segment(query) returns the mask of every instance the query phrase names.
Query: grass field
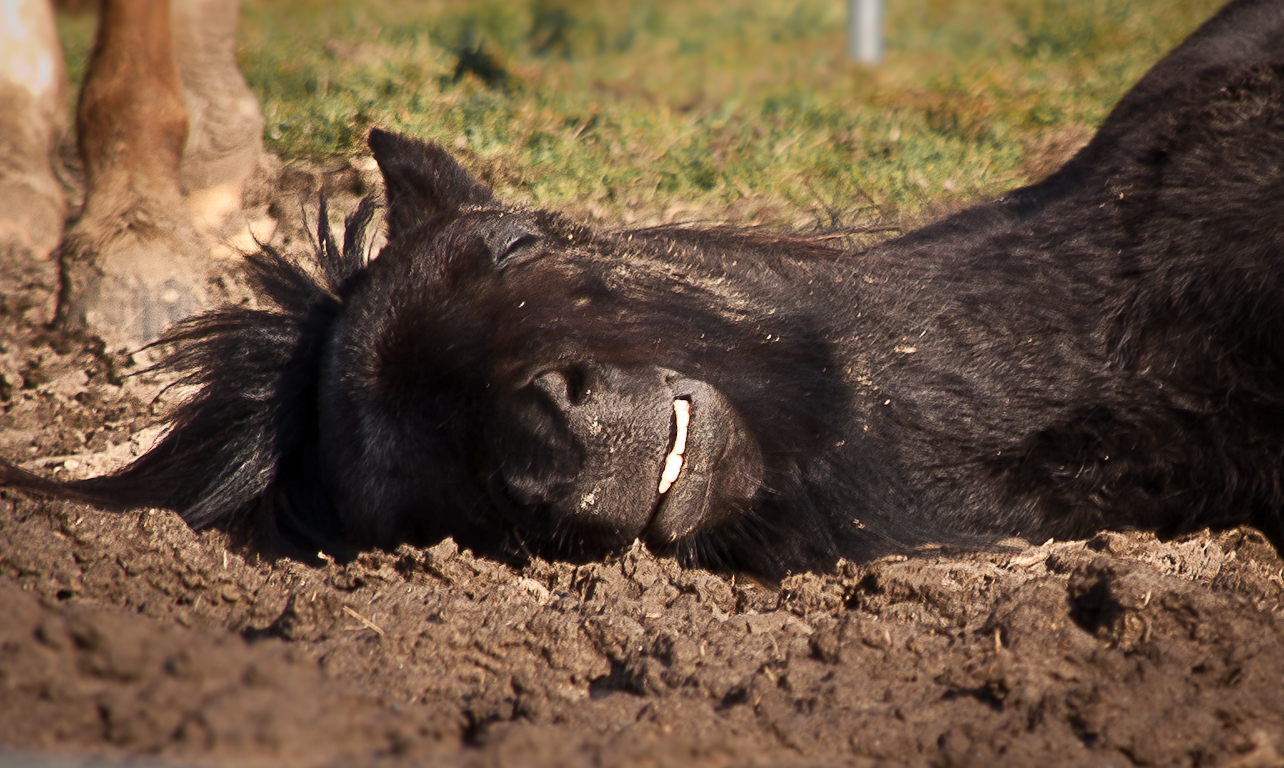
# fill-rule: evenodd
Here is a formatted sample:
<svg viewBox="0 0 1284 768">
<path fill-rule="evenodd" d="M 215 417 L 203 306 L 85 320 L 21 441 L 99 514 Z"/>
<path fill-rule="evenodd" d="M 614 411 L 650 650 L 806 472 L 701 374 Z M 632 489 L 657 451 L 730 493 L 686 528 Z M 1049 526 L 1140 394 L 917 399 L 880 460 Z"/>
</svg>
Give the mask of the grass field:
<svg viewBox="0 0 1284 768">
<path fill-rule="evenodd" d="M 878 69 L 861 68 L 845 60 L 845 0 L 654 0 L 631 3 L 584 0 L 424 0 L 247 0 L 243 5 L 240 61 L 248 80 L 263 102 L 268 146 L 286 160 L 361 152 L 364 132 L 373 124 L 444 142 L 509 198 L 615 219 L 731 218 L 794 223 L 827 210 L 905 217 L 994 193 L 1048 170 L 1042 159 L 1079 144 L 1132 81 L 1219 5 L 1219 0 L 901 0 L 887 3 L 886 60 Z M 63 19 L 64 42 L 74 72 L 82 66 L 92 34 L 92 17 Z"/>
</svg>

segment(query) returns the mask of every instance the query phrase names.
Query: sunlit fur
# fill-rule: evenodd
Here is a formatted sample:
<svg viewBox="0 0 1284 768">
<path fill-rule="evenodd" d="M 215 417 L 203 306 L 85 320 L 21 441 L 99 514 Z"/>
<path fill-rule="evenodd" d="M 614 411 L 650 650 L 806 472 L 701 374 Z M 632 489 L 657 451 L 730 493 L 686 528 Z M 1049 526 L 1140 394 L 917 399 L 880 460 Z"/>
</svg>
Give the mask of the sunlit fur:
<svg viewBox="0 0 1284 768">
<path fill-rule="evenodd" d="M 171 416 L 172 429 L 158 447 L 116 475 L 59 485 L 5 465 L 5 483 L 113 507 L 169 506 L 199 527 L 241 515 L 301 552 L 350 556 L 365 547 L 456 537 L 464 545 L 499 552 L 593 558 L 637 539 L 690 563 L 746 569 L 769 576 L 938 543 L 981 545 L 1015 535 L 1034 540 L 1083 536 L 1104 528 L 1140 527 L 1170 534 L 1206 526 L 1254 524 L 1280 543 L 1284 495 L 1284 9 L 1272 1 L 1234 1 L 1148 74 L 1117 106 L 1092 142 L 1051 178 L 862 252 L 803 237 L 737 228 L 594 231 L 550 212 L 505 206 L 437 146 L 374 131 L 370 143 L 385 177 L 388 245 L 368 265 L 359 245 L 373 209 L 362 206 L 339 249 L 323 230 L 316 270 L 265 252 L 249 259 L 249 272 L 274 310 L 227 309 L 187 322 L 169 337 L 179 350 L 165 363 L 200 392 Z M 694 450 L 671 495 L 656 499 L 673 397 L 691 398 Z"/>
</svg>

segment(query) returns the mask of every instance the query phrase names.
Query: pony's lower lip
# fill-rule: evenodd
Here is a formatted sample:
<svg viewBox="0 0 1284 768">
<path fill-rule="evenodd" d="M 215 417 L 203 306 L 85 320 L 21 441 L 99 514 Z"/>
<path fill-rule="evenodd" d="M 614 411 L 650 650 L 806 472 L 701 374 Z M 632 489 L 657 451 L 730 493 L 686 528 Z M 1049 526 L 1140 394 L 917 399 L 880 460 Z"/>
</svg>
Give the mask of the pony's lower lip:
<svg viewBox="0 0 1284 768">
<path fill-rule="evenodd" d="M 684 377 L 670 382 L 673 399 L 673 440 L 665 460 L 666 471 L 662 474 L 650 520 L 641 534 L 642 539 L 666 546 L 684 538 L 701 525 L 708 511 L 712 474 L 724 449 L 718 424 L 717 393 L 706 383 Z"/>
<path fill-rule="evenodd" d="M 658 494 L 662 496 L 667 492 L 679 476 L 683 463 L 683 454 L 685 453 L 690 416 L 690 404 L 688 400 L 679 398 L 673 401 L 675 429 L 673 442 L 665 459 L 662 473 L 658 485 Z"/>
<path fill-rule="evenodd" d="M 760 456 L 750 434 L 745 430 L 729 400 L 713 386 L 701 380 L 675 376 L 668 380 L 668 396 L 675 401 L 672 454 L 681 458 L 675 478 L 664 492 L 656 493 L 649 519 L 638 534 L 643 541 L 666 548 L 728 521 L 757 491 L 762 472 Z M 677 427 L 680 418 L 688 423 L 684 439 Z M 661 458 L 657 447 L 653 462 Z"/>
</svg>

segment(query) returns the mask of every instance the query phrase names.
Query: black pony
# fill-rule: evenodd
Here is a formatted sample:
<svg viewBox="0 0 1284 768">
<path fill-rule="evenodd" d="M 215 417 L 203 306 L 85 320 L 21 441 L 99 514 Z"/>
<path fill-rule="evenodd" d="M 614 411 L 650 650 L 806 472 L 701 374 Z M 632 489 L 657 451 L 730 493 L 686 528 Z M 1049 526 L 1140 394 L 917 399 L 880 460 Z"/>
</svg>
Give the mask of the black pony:
<svg viewBox="0 0 1284 768">
<path fill-rule="evenodd" d="M 61 484 L 4 466 L 0 482 L 116 508 L 166 506 L 197 527 L 244 515 L 303 552 L 350 556 L 359 549 L 456 537 L 464 546 L 587 558 L 641 541 L 690 563 L 746 569 L 771 576 L 938 542 L 977 545 L 1012 536 L 1076 538 L 1103 528 L 1140 527 L 1167 533 L 1247 522 L 1284 539 L 1284 3 L 1236 0 L 1154 68 L 1117 106 L 1092 142 L 1051 178 L 860 253 L 805 238 L 736 228 L 593 231 L 550 212 L 505 206 L 437 146 L 374 130 L 368 140 L 386 183 L 388 245 L 367 265 L 358 244 L 373 207 L 359 209 L 340 248 L 323 232 L 318 276 L 269 252 L 250 259 L 250 273 L 276 310 L 225 309 L 187 322 L 169 336 L 178 348 L 166 364 L 200 392 L 172 415 L 169 434 L 150 452 L 114 475 Z"/>
</svg>

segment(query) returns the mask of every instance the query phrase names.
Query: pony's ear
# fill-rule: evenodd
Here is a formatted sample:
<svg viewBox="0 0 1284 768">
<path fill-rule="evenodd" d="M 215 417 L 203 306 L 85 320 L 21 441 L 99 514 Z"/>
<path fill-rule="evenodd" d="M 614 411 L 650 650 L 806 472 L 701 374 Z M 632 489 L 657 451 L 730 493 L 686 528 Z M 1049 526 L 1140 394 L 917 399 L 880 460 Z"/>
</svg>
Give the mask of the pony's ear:
<svg viewBox="0 0 1284 768">
<path fill-rule="evenodd" d="M 392 239 L 438 214 L 466 207 L 487 205 L 495 202 L 491 191 L 467 172 L 439 145 L 410 138 L 373 128 L 368 135 L 368 144 L 384 178 L 387 207 L 388 238 Z"/>
</svg>

